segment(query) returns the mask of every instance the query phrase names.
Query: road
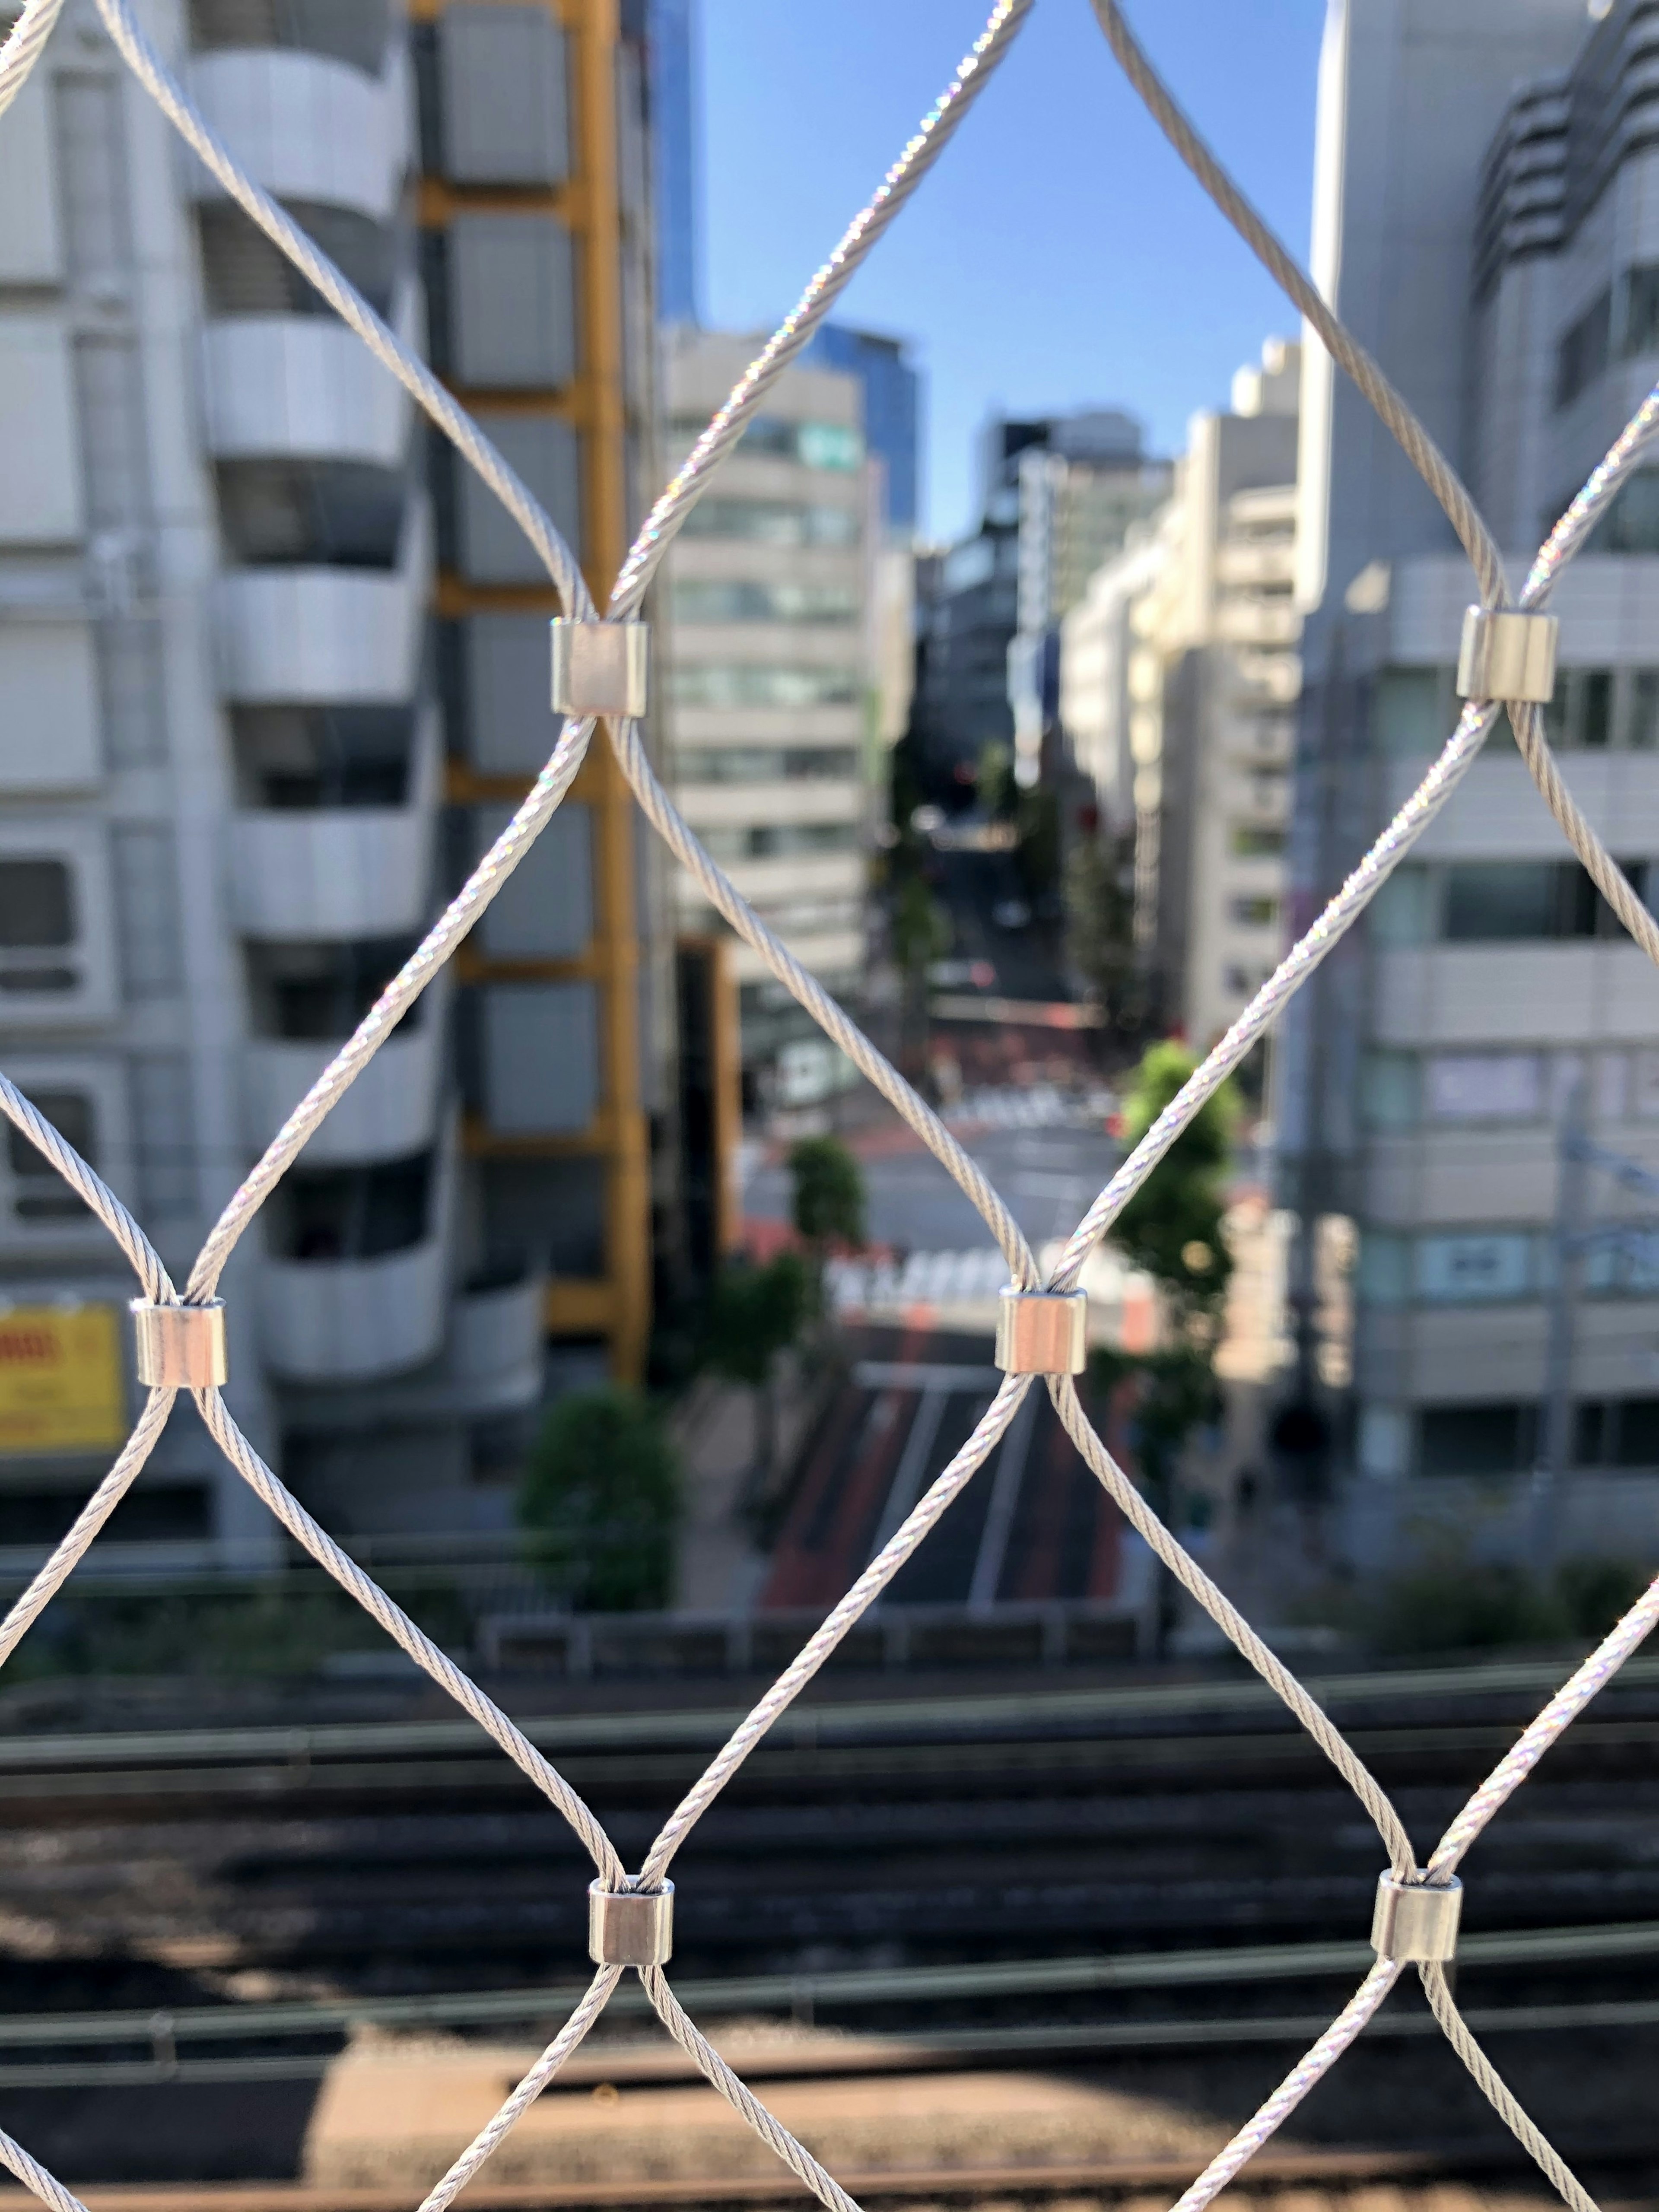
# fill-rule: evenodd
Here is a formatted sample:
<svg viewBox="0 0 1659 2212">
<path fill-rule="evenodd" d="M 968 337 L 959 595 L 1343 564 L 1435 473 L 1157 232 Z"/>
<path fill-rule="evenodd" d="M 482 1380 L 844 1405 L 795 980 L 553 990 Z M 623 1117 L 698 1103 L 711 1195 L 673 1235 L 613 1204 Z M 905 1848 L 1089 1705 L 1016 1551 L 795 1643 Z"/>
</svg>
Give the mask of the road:
<svg viewBox="0 0 1659 2212">
<path fill-rule="evenodd" d="M 1055 1126 L 1024 1129 L 962 1126 L 955 1132 L 998 1190 L 1034 1246 L 1068 1234 L 1117 1164 L 1121 1149 L 1102 1127 Z M 872 1243 L 904 1251 L 973 1249 L 994 1241 L 977 1212 L 942 1168 L 894 1115 L 891 1123 L 848 1138 L 864 1167 L 866 1188 L 866 1233 Z M 781 1149 L 756 1164 L 744 1188 L 744 1213 L 753 1220 L 787 1221 L 790 1208 L 790 1182 Z"/>
</svg>

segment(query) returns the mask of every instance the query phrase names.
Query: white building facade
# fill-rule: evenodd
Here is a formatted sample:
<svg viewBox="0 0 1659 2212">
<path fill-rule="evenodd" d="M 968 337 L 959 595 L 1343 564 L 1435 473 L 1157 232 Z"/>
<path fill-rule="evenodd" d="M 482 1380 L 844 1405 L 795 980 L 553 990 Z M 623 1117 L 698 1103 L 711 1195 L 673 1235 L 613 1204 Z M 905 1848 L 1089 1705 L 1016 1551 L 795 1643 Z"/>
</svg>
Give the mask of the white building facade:
<svg viewBox="0 0 1659 2212">
<path fill-rule="evenodd" d="M 1285 1198 L 1304 1216 L 1348 1212 L 1359 1222 L 1352 1425 L 1337 1457 L 1351 1469 L 1349 1540 L 1364 1555 L 1387 1553 L 1416 1516 L 1445 1515 L 1498 1547 L 1526 1544 L 1532 1476 L 1561 1441 L 1556 1546 L 1606 1553 L 1655 1535 L 1653 1485 L 1630 1477 L 1659 1467 L 1659 1276 L 1641 1233 L 1562 1261 L 1562 1132 L 1571 1118 L 1613 1153 L 1659 1169 L 1659 977 L 1599 902 L 1500 726 L 1455 797 L 1286 1024 L 1279 1115 Z M 1315 274 L 1339 312 L 1404 391 L 1469 483 L 1519 583 L 1534 549 L 1659 369 L 1658 155 L 1630 124 L 1654 33 L 1644 10 L 1620 2 L 1599 25 L 1571 0 L 1389 0 L 1331 10 L 1322 68 Z M 1310 347 L 1304 380 L 1299 586 L 1309 615 L 1293 870 L 1299 927 L 1419 778 L 1455 724 L 1454 663 L 1473 579 L 1441 515 L 1358 397 Z M 1659 859 L 1659 504 L 1641 472 L 1556 591 L 1562 673 L 1547 719 L 1573 796 L 1646 896 Z M 1584 1179 L 1583 1227 L 1653 1211 L 1592 1170 Z M 1555 1291 L 1565 1264 L 1571 1289 L 1565 1342 Z M 1548 1377 L 1564 1352 L 1565 1404 Z"/>
<path fill-rule="evenodd" d="M 665 596 L 672 771 L 679 805 L 701 840 L 762 916 L 832 994 L 857 994 L 864 972 L 867 860 L 881 718 L 873 663 L 882 630 L 871 609 L 872 569 L 880 547 L 877 475 L 865 459 L 860 383 L 851 374 L 799 367 L 787 373 L 670 550 Z M 749 947 L 735 945 L 745 1067 L 767 1070 L 784 1098 L 804 1103 L 837 1081 L 839 1057 Z M 666 337 L 665 382 L 671 467 L 678 466 L 755 352 L 752 337 L 678 330 Z M 678 878 L 682 927 L 705 929 L 714 920 L 694 884 Z"/>
<path fill-rule="evenodd" d="M 0 433 L 9 457 L 0 498 L 0 1060 L 134 1208 L 180 1282 L 196 1247 L 253 1159 L 419 938 L 440 902 L 443 739 L 427 635 L 434 539 L 420 426 L 406 398 L 183 149 L 102 37 L 92 9 L 72 3 L 0 137 Z M 538 1283 L 471 1287 L 447 1033 L 448 988 L 428 992 L 304 1151 L 227 1273 L 234 1410 L 262 1449 L 301 1480 L 313 1440 L 352 1440 L 325 1509 L 346 1529 L 476 1521 L 467 1492 L 480 1425 L 535 1403 L 543 1385 Z M 271 10 L 225 0 L 150 0 L 145 27 L 218 132 L 404 335 L 419 342 L 423 319 L 410 217 L 413 106 L 403 21 L 383 0 Z M 111 1431 L 125 1431 L 134 1401 L 124 1304 L 134 1286 L 106 1236 L 15 1133 L 0 1172 L 0 1285 L 12 1316 L 86 1316 L 82 1377 L 106 1376 Z M 199 1563 L 274 1558 L 275 1527 L 183 1408 L 110 1534 Z M 33 1324 L 0 1329 L 0 1556 L 50 1540 L 107 1459 L 107 1436 L 23 1419 Z"/>
<path fill-rule="evenodd" d="M 1156 1015 L 1206 1048 L 1236 1017 L 1276 963 L 1284 942 L 1283 879 L 1293 714 L 1300 683 L 1299 620 L 1292 604 L 1298 348 L 1274 339 L 1235 380 L 1231 411 L 1195 415 L 1170 501 L 1117 556 L 1098 569 L 1061 628 L 1060 720 L 1074 763 L 1094 783 L 1105 834 L 1133 833 L 1136 939 Z"/>
</svg>

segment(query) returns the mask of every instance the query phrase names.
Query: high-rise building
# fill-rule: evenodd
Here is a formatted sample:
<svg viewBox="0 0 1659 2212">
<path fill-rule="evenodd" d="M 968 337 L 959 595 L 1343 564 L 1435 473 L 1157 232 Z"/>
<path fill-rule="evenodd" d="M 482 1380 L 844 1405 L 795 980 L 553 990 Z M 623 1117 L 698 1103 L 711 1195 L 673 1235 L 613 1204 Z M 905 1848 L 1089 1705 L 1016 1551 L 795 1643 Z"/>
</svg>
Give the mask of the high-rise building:
<svg viewBox="0 0 1659 2212">
<path fill-rule="evenodd" d="M 988 744 L 1014 750 L 1023 781 L 1036 781 L 1045 735 L 1053 730 L 1058 699 L 1058 624 L 1099 563 L 1121 545 L 1131 522 L 1152 512 L 1168 493 L 1169 465 L 1143 457 L 1139 423 L 1118 410 L 1092 410 L 1059 418 L 994 419 L 982 434 L 981 523 L 975 532 L 948 550 L 921 608 L 915 726 L 925 751 L 942 768 L 974 764 Z"/>
<path fill-rule="evenodd" d="M 1299 348 L 1269 339 L 1261 363 L 1238 371 L 1230 411 L 1196 414 L 1168 502 L 1152 520 L 1131 526 L 1127 548 L 1098 568 L 1060 626 L 1059 714 L 1073 760 L 1096 791 L 1099 834 L 1115 841 L 1133 833 L 1135 865 L 1135 933 L 1150 1012 L 1206 1048 L 1227 1028 L 1275 965 L 1284 942 L 1284 865 L 1294 709 L 1299 687 L 1298 617 L 1292 604 Z"/>
<path fill-rule="evenodd" d="M 656 247 L 656 296 L 659 316 L 665 325 L 693 325 L 700 321 L 700 179 L 698 168 L 696 0 L 646 0 Z"/>
<path fill-rule="evenodd" d="M 825 368 L 856 375 L 863 389 L 862 418 L 866 450 L 882 468 L 882 518 L 890 538 L 907 546 L 915 536 L 919 510 L 921 390 L 919 376 L 905 358 L 902 340 L 859 330 L 831 321 L 820 325 L 799 357 L 801 366 Z"/>
<path fill-rule="evenodd" d="M 0 1046 L 7 1070 L 94 1161 L 179 1272 L 258 1151 L 368 1007 L 550 745 L 544 586 L 492 498 L 434 450 L 403 392 L 181 147 L 103 38 L 93 9 L 71 4 L 0 136 L 0 429 L 13 460 L 0 487 Z M 649 1297 L 649 1091 L 670 1018 L 647 1005 L 635 827 L 602 748 L 465 957 L 425 995 L 307 1146 L 227 1273 L 233 1408 L 333 1528 L 353 1534 L 507 1526 L 506 1468 L 545 1388 L 546 1338 L 580 1337 L 623 1374 L 639 1368 Z M 390 0 L 288 6 L 235 0 L 155 0 L 146 27 L 217 132 L 405 337 L 432 349 L 571 537 L 599 592 L 619 559 L 629 508 L 629 440 L 648 418 L 648 236 L 641 63 L 604 3 L 422 5 L 410 41 Z M 38 1547 L 64 1525 L 131 1416 L 124 1261 L 15 1134 L 0 1150 L 0 1546 Z M 112 1534 L 173 1540 L 179 1559 L 273 1558 L 276 1528 L 182 1407 Z"/>
<path fill-rule="evenodd" d="M 874 690 L 868 613 L 878 475 L 865 458 L 860 380 L 841 371 L 793 367 L 783 376 L 670 550 L 666 571 L 673 776 L 681 810 L 741 892 L 827 988 L 839 994 L 857 991 L 865 961 L 864 908 L 872 783 Z M 841 1057 L 750 949 L 735 945 L 744 1069 L 803 1103 L 838 1080 Z M 754 337 L 682 330 L 667 334 L 665 362 L 671 465 L 682 460 L 758 347 Z M 683 876 L 678 884 L 683 926 L 699 932 L 713 925 L 700 893 Z"/>
<path fill-rule="evenodd" d="M 1491 1542 L 1517 1541 L 1535 1468 L 1557 1458 L 1547 1413 L 1562 1410 L 1560 1541 L 1575 1550 L 1616 1548 L 1652 1496 L 1606 1470 L 1659 1468 L 1659 1379 L 1652 1353 L 1659 1276 L 1642 1234 L 1583 1249 L 1564 1242 L 1564 1208 L 1583 1207 L 1577 1228 L 1651 1209 L 1589 1170 L 1563 1175 L 1562 1130 L 1580 1123 L 1608 1151 L 1659 1167 L 1659 981 L 1572 858 L 1501 724 L 1452 799 L 1291 1013 L 1279 1059 L 1279 1136 L 1286 1199 L 1304 1219 L 1346 1213 L 1359 1222 L 1348 1540 L 1374 1556 L 1422 1516 L 1443 1510 Z M 1518 580 L 1539 542 L 1656 375 L 1659 252 L 1646 211 L 1659 155 L 1627 120 L 1651 44 L 1646 10 L 1620 0 L 1595 23 L 1577 0 L 1389 0 L 1331 11 L 1321 77 L 1315 272 L 1327 296 L 1410 400 L 1472 487 Z M 1437 507 L 1357 392 L 1312 349 L 1304 365 L 1298 559 L 1308 615 L 1292 875 L 1300 927 L 1422 775 L 1455 723 L 1455 659 L 1472 575 Z M 1557 588 L 1561 672 L 1547 720 L 1576 801 L 1650 899 L 1659 849 L 1659 665 L 1654 599 L 1659 504 L 1641 471 Z"/>
</svg>

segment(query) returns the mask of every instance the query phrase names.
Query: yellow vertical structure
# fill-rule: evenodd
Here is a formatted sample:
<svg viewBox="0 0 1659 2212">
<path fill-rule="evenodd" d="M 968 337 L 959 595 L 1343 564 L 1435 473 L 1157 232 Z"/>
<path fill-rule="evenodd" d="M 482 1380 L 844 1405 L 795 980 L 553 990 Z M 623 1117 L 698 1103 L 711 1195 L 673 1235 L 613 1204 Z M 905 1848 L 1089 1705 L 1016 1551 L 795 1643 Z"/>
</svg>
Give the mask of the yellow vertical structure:
<svg viewBox="0 0 1659 2212">
<path fill-rule="evenodd" d="M 649 1133 L 641 1094 L 639 944 L 633 799 L 600 732 L 570 793 L 593 809 L 596 897 L 594 939 L 582 956 L 500 966 L 471 945 L 456 963 L 463 980 L 479 983 L 497 977 L 592 981 L 601 994 L 602 1103 L 592 1127 L 574 1136 L 505 1139 L 473 1122 L 465 1133 L 474 1153 L 525 1158 L 597 1157 L 605 1163 L 605 1275 L 595 1280 L 558 1279 L 548 1287 L 546 1318 L 550 1336 L 605 1338 L 615 1377 L 636 1382 L 643 1372 L 650 1322 L 651 1291 Z M 558 391 L 488 394 L 491 409 L 556 415 L 571 423 L 580 439 L 585 576 L 601 611 L 628 546 L 617 94 L 617 0 L 539 0 L 562 25 L 568 40 L 572 161 L 568 182 L 547 188 L 470 187 L 423 177 L 420 219 L 438 226 L 464 209 L 544 211 L 562 220 L 575 242 L 578 290 L 578 374 Z M 495 611 L 560 612 L 551 587 L 477 585 L 447 573 L 439 580 L 437 611 L 447 618 Z M 456 805 L 520 799 L 528 781 L 483 775 L 452 759 L 447 795 Z M 412 0 L 411 15 L 428 21 L 474 0 Z"/>
</svg>

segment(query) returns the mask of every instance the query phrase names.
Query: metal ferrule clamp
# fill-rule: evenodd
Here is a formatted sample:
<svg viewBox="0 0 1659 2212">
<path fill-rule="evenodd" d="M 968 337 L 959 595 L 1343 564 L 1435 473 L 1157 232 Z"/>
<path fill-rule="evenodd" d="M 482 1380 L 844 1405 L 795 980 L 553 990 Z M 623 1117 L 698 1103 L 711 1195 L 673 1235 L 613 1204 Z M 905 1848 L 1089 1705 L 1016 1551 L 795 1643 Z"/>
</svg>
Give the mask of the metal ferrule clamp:
<svg viewBox="0 0 1659 2212">
<path fill-rule="evenodd" d="M 1465 611 L 1455 684 L 1461 697 L 1489 700 L 1542 702 L 1550 700 L 1554 690 L 1559 620 L 1551 615 L 1510 611 L 1495 611 L 1472 605 Z"/>
<path fill-rule="evenodd" d="M 1379 1957 L 1397 1962 L 1422 1963 L 1449 1961 L 1455 1957 L 1463 1887 L 1455 1877 L 1443 1884 L 1404 1880 L 1386 1870 L 1379 1878 L 1370 1942 Z"/>
<path fill-rule="evenodd" d="M 672 1953 L 674 1884 L 668 1881 L 655 1891 L 621 1892 L 609 1890 L 597 1879 L 589 1887 L 589 1955 L 597 1964 L 637 1967 L 664 1965 Z"/>
<path fill-rule="evenodd" d="M 228 1379 L 224 1304 L 216 1298 L 203 1304 L 158 1304 L 138 1299 L 131 1303 L 137 1337 L 137 1371 L 139 1382 L 151 1388 L 198 1389 L 221 1386 Z"/>
<path fill-rule="evenodd" d="M 1022 1291 L 1008 1285 L 1000 1293 L 994 1358 L 998 1367 L 1010 1374 L 1076 1375 L 1086 1366 L 1086 1294 L 1079 1291 L 1067 1293 Z"/>
<path fill-rule="evenodd" d="M 649 625 L 638 622 L 574 621 L 558 617 L 551 621 L 551 704 L 556 714 L 580 719 L 603 715 L 637 720 L 646 714 L 648 698 Z"/>
</svg>

